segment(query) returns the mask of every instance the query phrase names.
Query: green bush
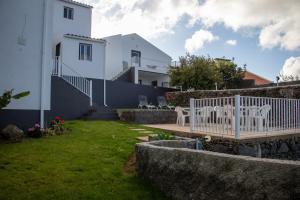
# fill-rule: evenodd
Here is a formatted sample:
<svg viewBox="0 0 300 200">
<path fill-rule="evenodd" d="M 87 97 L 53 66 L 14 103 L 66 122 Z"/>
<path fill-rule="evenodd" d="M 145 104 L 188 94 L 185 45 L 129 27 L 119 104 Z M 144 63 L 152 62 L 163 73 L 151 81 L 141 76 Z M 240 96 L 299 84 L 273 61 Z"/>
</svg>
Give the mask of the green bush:
<svg viewBox="0 0 300 200">
<path fill-rule="evenodd" d="M 174 140 L 175 138 L 175 136 L 171 134 L 162 132 L 159 132 L 155 138 L 155 139 L 160 140 Z"/>
</svg>

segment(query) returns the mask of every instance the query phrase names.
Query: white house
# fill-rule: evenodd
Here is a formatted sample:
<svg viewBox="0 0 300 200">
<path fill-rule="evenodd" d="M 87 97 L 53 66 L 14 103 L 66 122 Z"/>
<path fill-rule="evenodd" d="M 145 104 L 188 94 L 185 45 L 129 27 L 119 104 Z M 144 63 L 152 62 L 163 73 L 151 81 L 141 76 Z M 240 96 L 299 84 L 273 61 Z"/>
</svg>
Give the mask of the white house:
<svg viewBox="0 0 300 200">
<path fill-rule="evenodd" d="M 136 34 L 110 36 L 103 39 L 91 38 L 91 28 L 92 6 L 70 0 L 0 0 L 0 22 L 1 26 L 0 37 L 0 95 L 6 90 L 14 89 L 15 93 L 30 90 L 30 95 L 18 101 L 13 101 L 4 109 L 0 111 L 0 127 L 5 124 L 13 122 L 20 122 L 20 124 L 31 124 L 35 122 L 40 122 L 42 127 L 52 111 L 53 90 L 52 86 L 55 80 L 64 80 L 64 88 L 70 88 L 59 92 L 64 95 L 59 100 L 63 101 L 69 91 L 73 91 L 72 95 L 84 96 L 84 103 L 88 97 L 89 105 L 93 105 L 93 92 L 98 104 L 106 105 L 106 79 L 113 80 L 117 76 L 124 73 L 129 69 L 134 69 L 134 83 L 167 87 L 169 80 L 167 73 L 168 67 L 171 63 L 172 58 Z M 150 91 L 148 86 L 146 92 L 157 95 L 158 89 Z M 111 95 L 115 102 L 118 93 Z M 141 94 L 141 88 L 134 95 Z M 110 83 L 109 88 L 117 88 Z M 80 106 L 83 101 L 78 101 Z M 127 88 L 132 87 L 128 84 Z"/>
<path fill-rule="evenodd" d="M 171 64 L 172 58 L 168 55 L 143 38 L 137 34 L 133 33 L 134 34 L 122 35 L 116 35 L 103 38 L 107 41 L 106 48 L 106 75 L 108 79 L 113 79 L 117 76 L 119 76 L 124 73 L 130 69 L 134 69 L 134 82 L 137 84 L 150 85 L 164 87 L 169 87 L 169 76 L 167 75 L 168 69 Z"/>
<path fill-rule="evenodd" d="M 91 82 L 85 78 L 92 78 L 103 79 L 105 60 L 105 40 L 91 38 L 91 25 L 92 7 L 72 0 L 28 0 L 24 1 L 14 0 L 2 0 L 0 3 L 0 22 L 2 27 L 0 33 L 0 48 L 1 52 L 0 59 L 1 66 L 0 71 L 0 91 L 1 95 L 5 90 L 13 89 L 17 92 L 30 90 L 30 95 L 18 101 L 13 101 L 2 112 L 5 116 L 9 116 L 17 121 L 21 118 L 24 121 L 40 121 L 43 127 L 45 115 L 51 111 L 51 75 L 61 76 L 73 86 L 89 96 L 91 93 Z"/>
<path fill-rule="evenodd" d="M 9 116 L 14 119 L 22 118 L 24 120 L 40 117 L 43 123 L 44 111 L 50 110 L 51 73 L 53 64 L 52 53 L 52 49 L 53 11 L 53 1 L 49 0 L 28 0 L 24 1 L 14 0 L 0 0 L 0 22 L 1 26 L 0 37 L 0 66 L 0 93 L 2 94 L 5 90 L 12 89 L 16 92 L 25 91 L 29 90 L 31 94 L 21 100 L 11 102 L 4 112 L 5 116 Z M 6 120 L 2 116 L 1 121 Z"/>
<path fill-rule="evenodd" d="M 90 78 L 103 79 L 104 75 L 105 55 L 105 40 L 91 38 L 91 28 L 92 6 L 69 0 L 55 0 L 54 4 L 53 17 L 53 55 L 55 58 L 55 66 L 62 68 L 56 71 L 66 75 L 79 75 L 83 77 Z"/>
</svg>

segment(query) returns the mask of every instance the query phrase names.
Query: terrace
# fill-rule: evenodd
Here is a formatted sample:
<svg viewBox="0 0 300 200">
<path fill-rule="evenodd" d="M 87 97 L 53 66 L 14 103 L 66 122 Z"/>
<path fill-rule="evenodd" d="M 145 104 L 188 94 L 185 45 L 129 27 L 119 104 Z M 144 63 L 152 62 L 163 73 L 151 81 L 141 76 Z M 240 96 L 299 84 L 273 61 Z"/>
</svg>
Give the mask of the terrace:
<svg viewBox="0 0 300 200">
<path fill-rule="evenodd" d="M 300 133 L 300 100 L 296 99 L 257 97 L 253 97 L 236 95 L 231 97 L 210 98 L 196 99 L 190 98 L 190 107 L 177 110 L 177 124 L 163 124 L 145 125 L 147 126 L 177 133 L 181 135 L 193 137 L 208 135 L 216 137 L 238 139 L 242 139 L 261 138 L 279 136 L 291 135 Z M 185 117 L 189 118 L 190 123 L 186 124 L 184 123 Z"/>
</svg>

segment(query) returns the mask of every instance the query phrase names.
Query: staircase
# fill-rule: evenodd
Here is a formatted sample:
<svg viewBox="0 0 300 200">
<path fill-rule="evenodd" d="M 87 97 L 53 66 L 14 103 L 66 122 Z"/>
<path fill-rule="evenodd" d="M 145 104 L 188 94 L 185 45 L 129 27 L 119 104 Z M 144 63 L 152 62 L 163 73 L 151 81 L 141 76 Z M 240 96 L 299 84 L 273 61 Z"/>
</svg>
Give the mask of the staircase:
<svg viewBox="0 0 300 200">
<path fill-rule="evenodd" d="M 117 80 L 132 69 L 132 67 L 128 67 L 128 68 L 122 71 L 115 76 L 110 80 L 114 81 Z"/>
<path fill-rule="evenodd" d="M 60 56 L 56 56 L 54 62 L 54 67 L 52 72 L 52 76 L 55 76 L 60 77 L 72 86 L 90 98 L 90 106 L 94 105 L 93 104 L 92 91 L 92 80 L 89 80 L 77 72 L 69 66 L 62 62 L 61 58 Z"/>
<path fill-rule="evenodd" d="M 104 107 L 99 106 L 95 103 L 93 103 L 93 97 L 92 92 L 93 88 L 92 84 L 92 80 L 89 80 L 77 72 L 69 66 L 62 62 L 61 57 L 57 56 L 54 61 L 54 67 L 52 72 L 52 76 L 55 76 L 61 78 L 71 86 L 75 88 L 81 92 L 88 97 L 89 97 L 90 101 L 90 109 L 85 113 L 81 116 L 78 118 L 85 120 L 115 120 L 119 119 L 116 110 L 108 107 Z"/>
</svg>

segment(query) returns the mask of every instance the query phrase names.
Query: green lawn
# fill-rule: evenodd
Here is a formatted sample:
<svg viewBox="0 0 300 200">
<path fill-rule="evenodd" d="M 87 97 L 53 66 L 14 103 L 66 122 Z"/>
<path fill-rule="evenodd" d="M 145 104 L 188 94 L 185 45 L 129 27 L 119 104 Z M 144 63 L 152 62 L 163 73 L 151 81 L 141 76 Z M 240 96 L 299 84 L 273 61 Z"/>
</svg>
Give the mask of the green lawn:
<svg viewBox="0 0 300 200">
<path fill-rule="evenodd" d="M 10 144 L 0 144 L 0 199 L 87 199 L 101 199 L 110 200 L 131 199 L 129 200 L 165 199 L 162 194 L 155 189 L 146 182 L 133 173 L 128 174 L 124 172 L 123 168 L 128 158 L 134 151 L 135 138 L 140 135 L 137 131 L 133 131 L 128 128 L 134 126 L 119 122 L 90 121 L 69 121 L 66 125 L 72 129 L 71 133 L 67 135 L 47 137 L 38 139 L 26 139 L 22 143 Z"/>
</svg>

